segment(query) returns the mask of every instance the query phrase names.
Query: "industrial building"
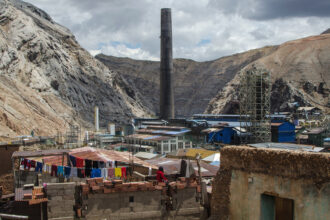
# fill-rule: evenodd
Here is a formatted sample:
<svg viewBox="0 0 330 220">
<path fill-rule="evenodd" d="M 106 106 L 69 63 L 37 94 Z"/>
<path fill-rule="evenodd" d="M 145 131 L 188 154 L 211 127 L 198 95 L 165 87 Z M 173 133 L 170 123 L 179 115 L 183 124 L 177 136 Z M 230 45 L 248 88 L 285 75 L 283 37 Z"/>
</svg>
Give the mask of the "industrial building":
<svg viewBox="0 0 330 220">
<path fill-rule="evenodd" d="M 271 123 L 271 129 L 272 139 L 271 137 L 272 142 L 282 142 L 293 143 L 296 141 L 295 132 L 295 126 L 293 123 L 287 122 L 283 122 L 281 123 Z"/>
<path fill-rule="evenodd" d="M 157 152 L 162 154 L 174 151 L 180 149 L 190 148 L 193 147 L 190 134 L 191 130 L 187 128 L 183 127 L 165 126 L 149 126 L 145 129 L 141 129 L 136 131 L 136 133 L 125 137 L 125 142 L 130 144 L 141 145 L 153 146 Z"/>
</svg>

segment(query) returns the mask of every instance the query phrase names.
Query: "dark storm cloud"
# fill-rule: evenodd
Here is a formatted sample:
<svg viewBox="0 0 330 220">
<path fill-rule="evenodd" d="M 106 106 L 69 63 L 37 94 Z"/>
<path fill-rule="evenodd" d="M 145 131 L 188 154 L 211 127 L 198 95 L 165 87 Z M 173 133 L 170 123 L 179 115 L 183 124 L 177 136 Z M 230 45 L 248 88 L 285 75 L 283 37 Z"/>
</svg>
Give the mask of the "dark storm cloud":
<svg viewBox="0 0 330 220">
<path fill-rule="evenodd" d="M 299 17 L 308 17 L 312 16 L 321 17 L 330 17 L 330 0 L 244 0 L 246 1 L 238 0 L 211 0 L 210 4 L 225 13 L 229 13 L 238 14 L 245 18 L 257 20 L 265 20 L 278 18 Z"/>
</svg>

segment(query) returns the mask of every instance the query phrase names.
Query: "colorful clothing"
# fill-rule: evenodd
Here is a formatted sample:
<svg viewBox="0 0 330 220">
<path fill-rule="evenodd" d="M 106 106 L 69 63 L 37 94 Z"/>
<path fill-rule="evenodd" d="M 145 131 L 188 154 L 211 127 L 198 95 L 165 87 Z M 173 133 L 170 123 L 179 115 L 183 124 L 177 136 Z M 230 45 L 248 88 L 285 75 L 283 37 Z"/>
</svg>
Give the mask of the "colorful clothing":
<svg viewBox="0 0 330 220">
<path fill-rule="evenodd" d="M 115 177 L 122 177 L 122 172 L 121 168 L 115 168 Z"/>
<path fill-rule="evenodd" d="M 72 167 L 71 170 L 71 175 L 69 176 L 73 177 L 77 177 L 77 173 L 78 173 L 77 169 L 79 168 L 76 167 Z"/>
<path fill-rule="evenodd" d="M 67 178 L 69 178 L 71 173 L 71 167 L 67 166 L 65 166 L 64 169 L 64 176 Z"/>
<path fill-rule="evenodd" d="M 69 156 L 72 166 L 75 167 L 76 167 L 76 157 L 75 157 L 71 155 Z"/>
<path fill-rule="evenodd" d="M 81 168 L 84 167 L 84 159 L 77 157 L 76 158 L 76 166 L 77 168 Z"/>
<path fill-rule="evenodd" d="M 83 168 L 78 168 L 77 171 L 78 171 L 77 176 L 80 178 L 85 178 L 85 169 Z"/>
<path fill-rule="evenodd" d="M 51 176 L 57 176 L 57 166 L 56 165 L 52 165 L 51 168 Z"/>
<path fill-rule="evenodd" d="M 36 165 L 35 171 L 38 172 L 40 172 L 41 173 L 43 168 L 43 164 L 41 162 L 37 162 Z"/>
<path fill-rule="evenodd" d="M 115 175 L 114 176 L 115 171 L 114 168 L 109 168 L 108 171 L 108 176 L 109 178 L 113 178 Z"/>
<path fill-rule="evenodd" d="M 101 175 L 105 180 L 108 176 L 108 168 L 102 168 L 101 171 Z"/>
<path fill-rule="evenodd" d="M 57 169 L 57 175 L 60 176 L 64 176 L 64 170 L 63 166 L 58 166 Z"/>
<path fill-rule="evenodd" d="M 101 169 L 95 168 L 93 168 L 91 172 L 91 178 L 101 177 Z"/>
<path fill-rule="evenodd" d="M 126 175 L 126 167 L 122 167 L 121 169 L 122 177 L 124 178 L 128 177 Z"/>
</svg>

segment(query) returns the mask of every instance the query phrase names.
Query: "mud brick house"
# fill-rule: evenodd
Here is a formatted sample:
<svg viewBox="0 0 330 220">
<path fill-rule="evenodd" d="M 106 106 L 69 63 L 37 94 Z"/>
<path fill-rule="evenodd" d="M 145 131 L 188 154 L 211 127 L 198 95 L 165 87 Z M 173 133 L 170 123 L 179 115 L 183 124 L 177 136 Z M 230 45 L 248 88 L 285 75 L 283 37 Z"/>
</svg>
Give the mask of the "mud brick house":
<svg viewBox="0 0 330 220">
<path fill-rule="evenodd" d="M 229 146 L 221 149 L 221 166 L 214 181 L 213 188 L 211 206 L 211 219 L 297 219 L 301 220 L 308 219 L 330 219 L 330 154 L 322 153 L 309 152 L 302 150 L 295 150 L 264 148 L 256 148 L 244 146 Z"/>
</svg>

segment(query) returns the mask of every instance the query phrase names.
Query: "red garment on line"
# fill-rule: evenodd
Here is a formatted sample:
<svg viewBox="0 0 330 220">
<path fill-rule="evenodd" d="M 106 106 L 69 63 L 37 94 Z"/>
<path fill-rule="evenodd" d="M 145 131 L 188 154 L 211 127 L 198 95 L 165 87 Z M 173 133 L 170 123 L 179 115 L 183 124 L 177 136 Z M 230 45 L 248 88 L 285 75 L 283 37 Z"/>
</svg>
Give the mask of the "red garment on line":
<svg viewBox="0 0 330 220">
<path fill-rule="evenodd" d="M 167 180 L 167 178 L 165 177 L 163 172 L 158 170 L 157 173 L 157 174 L 156 178 L 158 182 L 166 182 Z"/>
<path fill-rule="evenodd" d="M 77 168 L 81 168 L 84 167 L 84 159 L 77 157 L 76 158 L 76 166 Z"/>
<path fill-rule="evenodd" d="M 122 167 L 121 169 L 122 173 L 122 177 L 126 179 L 127 175 L 126 177 L 126 167 Z"/>
</svg>

